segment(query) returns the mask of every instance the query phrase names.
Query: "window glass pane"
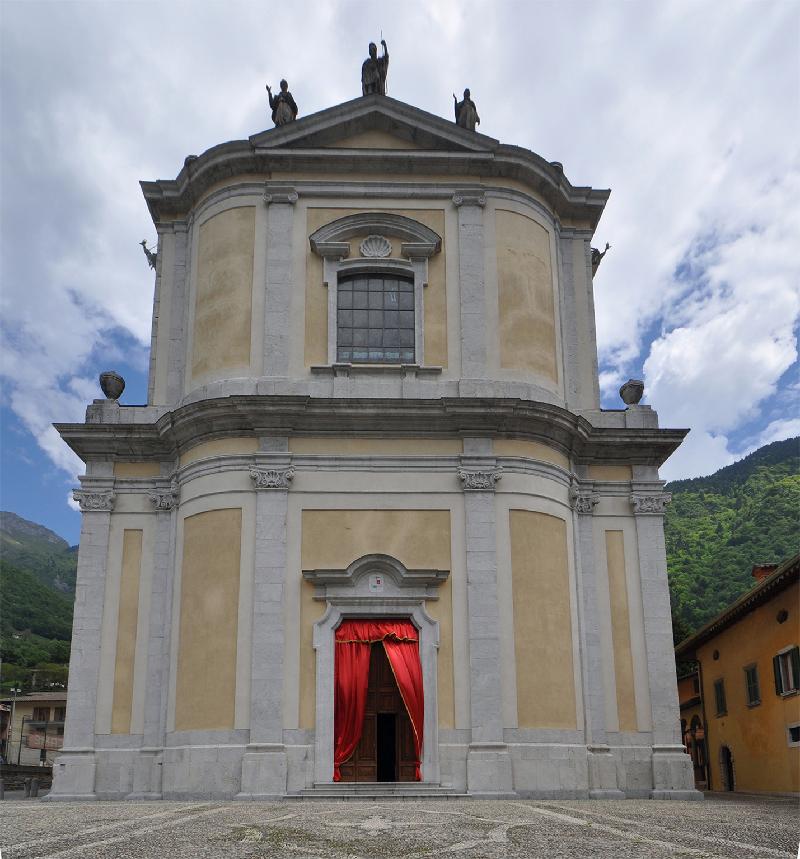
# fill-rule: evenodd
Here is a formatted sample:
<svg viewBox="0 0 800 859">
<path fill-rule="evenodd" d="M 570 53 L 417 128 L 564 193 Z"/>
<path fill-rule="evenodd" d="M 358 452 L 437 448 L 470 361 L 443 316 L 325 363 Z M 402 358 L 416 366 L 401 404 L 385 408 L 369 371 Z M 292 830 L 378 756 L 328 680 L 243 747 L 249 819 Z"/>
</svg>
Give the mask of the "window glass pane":
<svg viewBox="0 0 800 859">
<path fill-rule="evenodd" d="M 413 363 L 415 335 L 414 287 L 413 280 L 387 275 L 371 275 L 367 277 L 345 277 L 338 282 L 337 317 L 337 361 Z"/>
</svg>

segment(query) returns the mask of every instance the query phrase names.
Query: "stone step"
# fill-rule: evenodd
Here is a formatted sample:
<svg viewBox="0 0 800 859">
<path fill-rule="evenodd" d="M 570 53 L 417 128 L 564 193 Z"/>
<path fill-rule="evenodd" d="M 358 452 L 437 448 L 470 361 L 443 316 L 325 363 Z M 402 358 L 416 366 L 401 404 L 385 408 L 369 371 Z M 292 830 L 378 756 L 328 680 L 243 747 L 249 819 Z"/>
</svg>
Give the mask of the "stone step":
<svg viewBox="0 0 800 859">
<path fill-rule="evenodd" d="M 288 795 L 286 799 L 370 801 L 438 799 L 442 800 L 457 799 L 467 799 L 468 795 L 442 785 L 408 782 L 391 783 L 385 782 L 373 782 L 371 783 L 321 783 L 292 795 Z"/>
</svg>

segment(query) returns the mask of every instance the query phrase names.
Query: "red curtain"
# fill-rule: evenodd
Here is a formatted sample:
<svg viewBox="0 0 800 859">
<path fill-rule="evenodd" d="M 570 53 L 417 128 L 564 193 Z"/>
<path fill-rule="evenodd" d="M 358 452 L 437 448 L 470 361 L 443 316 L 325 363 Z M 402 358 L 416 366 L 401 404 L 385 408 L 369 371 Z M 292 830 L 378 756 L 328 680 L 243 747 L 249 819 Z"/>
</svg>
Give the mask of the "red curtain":
<svg viewBox="0 0 800 859">
<path fill-rule="evenodd" d="M 341 781 L 340 767 L 354 752 L 361 738 L 369 677 L 370 650 L 373 643 L 382 642 L 411 722 L 414 734 L 415 750 L 415 779 L 421 780 L 420 764 L 423 741 L 424 703 L 418 632 L 409 620 L 344 620 L 335 632 L 334 723 L 334 781 Z"/>
</svg>

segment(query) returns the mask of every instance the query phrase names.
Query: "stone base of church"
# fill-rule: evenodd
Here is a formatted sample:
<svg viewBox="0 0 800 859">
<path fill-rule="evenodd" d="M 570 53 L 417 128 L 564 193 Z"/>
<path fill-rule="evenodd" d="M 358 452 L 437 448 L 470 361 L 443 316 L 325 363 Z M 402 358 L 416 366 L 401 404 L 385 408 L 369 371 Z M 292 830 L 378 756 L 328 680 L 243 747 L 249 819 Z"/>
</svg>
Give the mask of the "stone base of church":
<svg viewBox="0 0 800 859">
<path fill-rule="evenodd" d="M 56 762 L 53 789 L 46 799 L 50 801 L 107 800 L 232 800 L 271 801 L 298 796 L 315 786 L 313 732 L 294 732 L 303 743 L 280 745 L 250 745 L 236 741 L 244 731 L 231 732 L 230 743 L 186 743 L 161 749 L 139 748 L 98 748 L 92 751 L 63 753 Z M 465 741 L 468 731 L 443 731 L 439 751 L 440 787 L 477 798 L 574 799 L 613 799 L 638 798 L 700 800 L 703 795 L 694 789 L 691 762 L 681 746 L 616 745 L 590 746 L 572 743 L 472 743 Z M 140 737 L 114 737 L 117 744 L 138 742 Z"/>
</svg>

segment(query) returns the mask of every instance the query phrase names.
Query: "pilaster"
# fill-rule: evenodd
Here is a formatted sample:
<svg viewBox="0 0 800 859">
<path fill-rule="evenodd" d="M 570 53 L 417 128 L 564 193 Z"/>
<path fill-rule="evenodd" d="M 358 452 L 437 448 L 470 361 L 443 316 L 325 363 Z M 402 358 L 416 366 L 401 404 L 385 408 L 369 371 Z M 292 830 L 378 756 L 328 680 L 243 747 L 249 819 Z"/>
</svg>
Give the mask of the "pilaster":
<svg viewBox="0 0 800 859">
<path fill-rule="evenodd" d="M 144 721 L 142 745 L 134 765 L 132 792 L 126 798 L 141 800 L 162 799 L 163 748 L 165 740 L 167 709 L 167 693 L 169 686 L 169 668 L 176 525 L 179 490 L 175 483 L 164 480 L 155 485 L 149 497 L 155 509 L 155 530 L 147 654 Z"/>
<path fill-rule="evenodd" d="M 483 212 L 485 197 L 482 189 L 469 189 L 455 192 L 452 200 L 458 211 L 458 246 L 461 323 L 461 375 L 463 379 L 486 379 L 487 369 L 485 273 L 485 244 Z"/>
<path fill-rule="evenodd" d="M 514 796 L 511 761 L 503 732 L 501 670 L 500 618 L 497 588 L 497 569 L 495 487 L 502 474 L 492 453 L 491 439 L 464 439 L 464 450 L 458 474 L 464 493 L 469 655 L 471 740 L 467 760 L 467 786 L 470 794 L 489 797 Z"/>
<path fill-rule="evenodd" d="M 183 396 L 187 355 L 187 327 L 189 294 L 188 273 L 188 225 L 186 221 L 176 221 L 171 224 L 174 237 L 172 284 L 172 300 L 170 310 L 166 403 L 170 405 L 177 403 Z"/>
<path fill-rule="evenodd" d="M 267 208 L 267 239 L 263 374 L 269 377 L 287 377 L 289 365 L 289 341 L 292 286 L 292 244 L 293 208 L 299 197 L 294 187 L 274 186 L 266 183 L 264 201 Z"/>
<path fill-rule="evenodd" d="M 593 515 L 600 496 L 595 490 L 593 482 L 573 480 L 569 495 L 575 516 L 576 568 L 578 591 L 579 628 L 585 732 L 587 747 L 589 797 L 601 799 L 623 799 L 625 794 L 619 789 L 615 760 L 607 743 L 605 720 L 605 692 L 603 684 L 602 653 L 595 559 Z"/>
<path fill-rule="evenodd" d="M 256 533 L 252 628 L 250 741 L 242 761 L 241 790 L 236 799 L 264 800 L 281 798 L 286 794 L 287 776 L 287 759 L 283 738 L 284 642 L 284 596 L 287 554 L 288 490 L 294 474 L 288 452 L 288 438 L 264 438 L 250 473 L 256 492 Z"/>
<path fill-rule="evenodd" d="M 63 750 L 54 769 L 54 784 L 48 798 L 52 800 L 95 800 L 95 776 L 96 762 L 94 744 L 102 625 L 111 515 L 114 506 L 113 477 L 83 477 L 81 490 L 74 491 L 74 498 L 81 505 L 82 521 L 77 572 L 64 744 Z"/>
<path fill-rule="evenodd" d="M 666 561 L 663 518 L 671 496 L 663 491 L 663 481 L 633 481 L 630 498 L 636 525 L 650 698 L 652 711 L 652 734 L 653 798 L 693 799 L 701 796 L 694 788 L 692 763 L 681 742 L 679 726 L 679 708 Z"/>
</svg>

